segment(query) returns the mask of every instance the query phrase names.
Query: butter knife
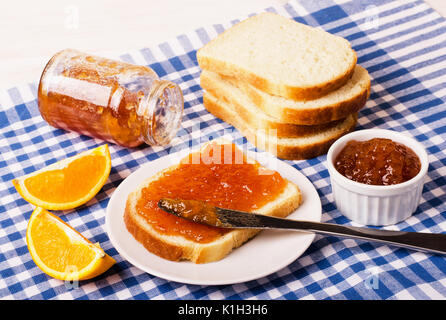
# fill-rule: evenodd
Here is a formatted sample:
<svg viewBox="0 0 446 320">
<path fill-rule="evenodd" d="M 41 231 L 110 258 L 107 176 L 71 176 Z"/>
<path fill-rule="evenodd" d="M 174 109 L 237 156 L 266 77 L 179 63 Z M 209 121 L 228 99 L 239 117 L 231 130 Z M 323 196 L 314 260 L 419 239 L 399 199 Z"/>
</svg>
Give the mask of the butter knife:
<svg viewBox="0 0 446 320">
<path fill-rule="evenodd" d="M 308 221 L 279 218 L 217 207 L 205 202 L 194 200 L 181 200 L 164 198 L 158 201 L 158 207 L 167 212 L 175 215 L 195 222 L 217 227 L 226 228 L 282 229 L 317 233 L 327 235 L 357 239 L 382 243 L 389 245 L 407 248 L 413 250 L 439 254 L 446 254 L 446 234 L 442 234 L 415 232 L 385 230 L 363 227 L 358 227 Z"/>
</svg>

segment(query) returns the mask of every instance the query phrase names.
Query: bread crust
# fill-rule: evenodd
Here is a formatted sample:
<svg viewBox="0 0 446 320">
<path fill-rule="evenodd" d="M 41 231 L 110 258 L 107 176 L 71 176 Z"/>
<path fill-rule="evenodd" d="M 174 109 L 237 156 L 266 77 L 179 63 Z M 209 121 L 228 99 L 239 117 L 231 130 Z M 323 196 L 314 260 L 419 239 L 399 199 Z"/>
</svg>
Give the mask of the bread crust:
<svg viewBox="0 0 446 320">
<path fill-rule="evenodd" d="M 365 104 L 370 94 L 370 78 L 367 72 L 364 68 L 357 66 L 358 70 L 358 75 L 364 74 L 368 75 L 366 81 L 358 81 L 361 90 L 355 89 L 358 93 L 348 97 L 340 101 L 331 101 L 318 107 L 306 106 L 304 102 L 301 107 L 297 108 L 289 107 L 286 103 L 279 105 L 272 103 L 265 97 L 265 93 L 260 92 L 252 86 L 239 81 L 236 79 L 220 75 L 212 76 L 209 71 L 204 70 L 200 76 L 201 86 L 214 96 L 229 101 L 228 85 L 234 87 L 242 93 L 246 95 L 246 99 L 274 120 L 268 123 L 264 122 L 262 126 L 254 124 L 254 119 L 258 119 L 258 117 L 245 117 L 245 120 L 250 126 L 258 128 L 274 128 L 278 129 L 278 136 L 288 137 L 297 136 L 314 133 L 337 125 L 337 121 L 345 118 L 347 115 L 358 112 Z M 231 102 L 239 109 L 247 109 L 240 104 L 241 102 L 234 98 Z M 226 86 L 222 85 L 222 81 L 226 81 Z M 238 113 L 243 117 L 242 113 L 238 109 Z"/>
<path fill-rule="evenodd" d="M 132 207 L 128 200 L 127 202 L 124 215 L 124 222 L 128 231 L 132 234 L 135 239 L 143 245 L 146 249 L 155 254 L 166 259 L 174 261 L 178 261 L 184 256 L 183 249 L 181 246 L 171 244 L 160 240 L 150 232 L 147 231 L 141 224 L 137 223 L 137 221 L 133 215 L 135 213 L 132 208 Z"/>
<path fill-rule="evenodd" d="M 250 128 L 231 113 L 231 111 L 224 107 L 219 103 L 218 99 L 206 92 L 203 96 L 203 102 L 206 109 L 217 117 L 237 128 L 252 144 L 261 149 L 265 146 L 264 150 L 269 152 L 280 158 L 288 160 L 300 160 L 313 158 L 326 153 L 333 142 L 340 138 L 342 136 L 354 130 L 357 122 L 357 114 L 348 115 L 342 123 L 343 129 L 338 131 L 336 134 L 315 143 L 299 145 L 286 145 L 275 143 L 274 139 L 263 138 L 263 136 L 256 133 L 256 129 Z"/>
<path fill-rule="evenodd" d="M 176 169 L 178 165 L 174 165 L 145 180 L 138 188 L 129 194 L 126 204 L 124 215 L 124 222 L 127 229 L 137 241 L 141 243 L 147 250 L 165 259 L 173 261 L 179 261 L 188 260 L 198 264 L 202 263 L 206 263 L 222 259 L 234 249 L 240 246 L 248 240 L 255 236 L 260 230 L 254 229 L 235 229 L 208 243 L 198 243 L 184 238 L 180 236 L 171 236 L 159 233 L 139 215 L 136 209 L 136 204 L 141 195 L 142 189 L 150 185 L 151 182 L 157 179 L 166 172 Z M 268 204 L 263 207 L 258 209 L 257 213 L 270 215 L 280 217 L 285 217 L 296 209 L 300 204 L 302 200 L 301 194 L 299 188 L 293 183 L 288 181 L 286 188 L 276 201 L 274 207 L 269 208 Z"/>
<path fill-rule="evenodd" d="M 354 119 L 344 131 L 333 137 L 323 142 L 309 146 L 285 146 L 277 145 L 277 152 L 275 155 L 282 159 L 289 160 L 302 160 L 314 158 L 321 155 L 326 154 L 331 145 L 338 139 L 344 135 L 351 132 L 355 130 L 355 128 L 357 121 L 357 117 L 355 114 Z M 271 152 L 274 152 L 275 148 L 271 148 Z"/>
<path fill-rule="evenodd" d="M 260 93 L 248 86 L 243 86 L 244 91 L 259 109 L 282 122 L 287 122 L 293 124 L 315 126 L 313 125 L 327 124 L 340 119 L 344 119 L 347 115 L 358 112 L 359 110 L 363 108 L 370 95 L 371 85 L 369 77 L 366 86 L 359 94 L 339 102 L 324 105 L 317 108 L 291 108 L 284 105 L 280 108 L 272 108 Z"/>
<path fill-rule="evenodd" d="M 263 129 L 268 130 L 272 129 L 277 130 L 277 137 L 300 137 L 317 133 L 328 129 L 334 127 L 340 123 L 344 119 L 339 119 L 326 123 L 311 125 L 300 125 L 291 123 L 287 123 L 281 120 L 277 120 L 274 118 L 268 120 L 268 117 L 260 118 L 253 112 L 246 108 L 243 103 L 234 98 L 235 99 L 230 99 L 230 94 L 216 81 L 207 76 L 207 73 L 203 72 L 200 77 L 200 81 L 201 87 L 215 97 L 218 97 L 224 101 L 233 105 L 241 119 L 251 127 L 258 129 Z M 263 110 L 259 110 L 261 113 Z"/>
</svg>

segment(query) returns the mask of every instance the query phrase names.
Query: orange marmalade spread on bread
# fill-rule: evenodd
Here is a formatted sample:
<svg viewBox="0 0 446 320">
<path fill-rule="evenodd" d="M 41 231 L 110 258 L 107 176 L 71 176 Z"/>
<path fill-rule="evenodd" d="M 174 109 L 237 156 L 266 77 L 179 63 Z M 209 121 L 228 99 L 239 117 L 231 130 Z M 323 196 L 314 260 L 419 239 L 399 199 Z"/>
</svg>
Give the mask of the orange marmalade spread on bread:
<svg viewBox="0 0 446 320">
<path fill-rule="evenodd" d="M 168 235 L 180 235 L 190 240 L 200 243 L 208 243 L 231 230 L 208 226 L 186 220 L 168 213 L 158 208 L 157 203 L 162 198 L 172 198 L 188 200 L 199 200 L 208 202 L 216 206 L 226 208 L 251 212 L 261 207 L 273 199 L 282 192 L 286 184 L 286 180 L 281 177 L 279 173 L 263 168 L 256 162 L 247 160 L 242 151 L 232 144 L 221 144 L 211 143 L 203 151 L 194 153 L 183 159 L 175 169 L 167 171 L 158 179 L 152 182 L 142 190 L 141 196 L 136 207 L 139 214 L 160 233 Z"/>
</svg>

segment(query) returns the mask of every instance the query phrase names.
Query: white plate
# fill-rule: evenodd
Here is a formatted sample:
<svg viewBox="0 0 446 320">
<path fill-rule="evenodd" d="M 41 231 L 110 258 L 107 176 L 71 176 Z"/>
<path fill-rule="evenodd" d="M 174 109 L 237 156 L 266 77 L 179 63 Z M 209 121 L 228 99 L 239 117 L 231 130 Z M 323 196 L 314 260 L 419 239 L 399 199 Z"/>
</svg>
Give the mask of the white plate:
<svg viewBox="0 0 446 320">
<path fill-rule="evenodd" d="M 148 273 L 168 280 L 191 284 L 204 285 L 218 285 L 239 283 L 264 277 L 285 267 L 302 255 L 312 242 L 315 235 L 311 233 L 279 230 L 264 230 L 255 237 L 240 247 L 236 249 L 223 259 L 219 261 L 205 264 L 196 264 L 189 262 L 174 262 L 163 259 L 149 252 L 127 231 L 123 219 L 125 205 L 128 194 L 136 188 L 147 178 L 179 161 L 188 151 L 169 155 L 143 165 L 124 180 L 113 193 L 107 208 L 105 222 L 108 235 L 113 245 L 123 258 L 135 266 Z M 297 184 L 301 190 L 303 197 L 303 204 L 288 218 L 315 221 L 321 221 L 321 203 L 317 192 L 311 182 L 296 169 L 286 163 L 271 156 L 267 157 L 258 153 L 248 152 L 249 156 L 255 159 L 265 166 L 278 172 L 285 178 Z"/>
</svg>

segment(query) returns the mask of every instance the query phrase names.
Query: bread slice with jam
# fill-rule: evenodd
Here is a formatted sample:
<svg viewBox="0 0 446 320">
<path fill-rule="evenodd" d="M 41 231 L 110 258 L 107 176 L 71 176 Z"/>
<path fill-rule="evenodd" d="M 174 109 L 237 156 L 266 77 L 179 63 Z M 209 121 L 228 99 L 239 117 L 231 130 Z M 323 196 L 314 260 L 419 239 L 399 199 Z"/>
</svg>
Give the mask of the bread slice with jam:
<svg viewBox="0 0 446 320">
<path fill-rule="evenodd" d="M 192 153 L 177 164 L 170 167 L 145 180 L 141 185 L 128 196 L 124 216 L 125 225 L 134 238 L 153 254 L 172 261 L 190 261 L 194 263 L 206 263 L 220 260 L 260 231 L 253 229 L 225 229 L 206 226 L 177 217 L 163 211 L 156 206 L 161 197 L 207 201 L 217 206 L 280 217 L 285 217 L 298 208 L 302 200 L 301 194 L 298 186 L 282 177 L 276 172 L 266 168 L 247 156 L 233 144 L 219 139 L 203 145 L 199 151 Z"/>
</svg>

